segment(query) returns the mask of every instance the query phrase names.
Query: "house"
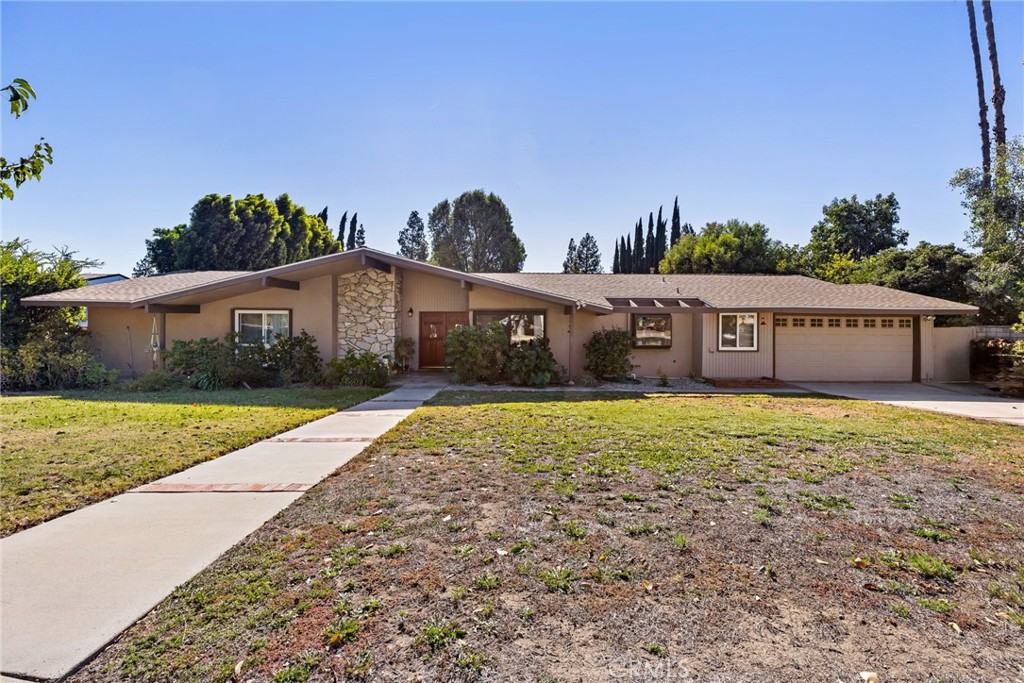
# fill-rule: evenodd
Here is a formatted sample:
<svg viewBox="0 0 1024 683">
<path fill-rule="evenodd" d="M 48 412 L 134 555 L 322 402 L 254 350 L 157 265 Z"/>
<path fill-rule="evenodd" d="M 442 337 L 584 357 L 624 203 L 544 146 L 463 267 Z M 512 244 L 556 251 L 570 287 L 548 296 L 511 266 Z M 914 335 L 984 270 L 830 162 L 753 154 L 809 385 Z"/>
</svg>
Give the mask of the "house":
<svg viewBox="0 0 1024 683">
<path fill-rule="evenodd" d="M 797 381 L 917 381 L 935 378 L 933 322 L 936 315 L 975 314 L 973 306 L 871 285 L 838 285 L 802 276 L 495 273 L 465 273 L 363 248 L 254 272 L 190 272 L 140 278 L 25 298 L 24 305 L 89 307 L 90 329 L 105 363 L 128 374 L 149 369 L 151 330 L 157 330 L 161 346 L 179 338 L 222 337 L 232 330 L 255 342 L 305 330 L 316 337 L 325 360 L 352 350 L 391 354 L 397 337 L 413 337 L 417 342 L 414 369 L 441 368 L 444 364 L 444 338 L 457 325 L 502 321 L 515 341 L 546 335 L 556 358 L 573 377 L 584 371 L 586 342 L 601 328 L 621 327 L 630 330 L 634 340 L 636 372 L 640 375 L 694 376 L 712 378 L 774 378 Z"/>
</svg>

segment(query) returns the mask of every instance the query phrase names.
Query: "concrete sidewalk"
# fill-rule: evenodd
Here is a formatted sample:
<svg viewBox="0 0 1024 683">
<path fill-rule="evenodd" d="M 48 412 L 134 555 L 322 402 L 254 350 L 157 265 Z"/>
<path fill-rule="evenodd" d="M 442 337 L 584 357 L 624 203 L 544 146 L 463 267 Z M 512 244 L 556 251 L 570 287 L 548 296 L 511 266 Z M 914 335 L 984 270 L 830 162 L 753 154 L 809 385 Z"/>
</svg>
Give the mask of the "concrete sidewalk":
<svg viewBox="0 0 1024 683">
<path fill-rule="evenodd" d="M 360 452 L 377 437 L 392 428 L 443 387 L 447 378 L 420 377 L 378 398 L 0 540 L 2 579 L 0 583 L 0 676 L 35 680 L 60 678 L 84 662 L 174 590 Z"/>
<path fill-rule="evenodd" d="M 874 401 L 892 405 L 1024 426 L 1024 400 L 968 394 L 934 385 L 904 382 L 898 383 L 871 382 L 857 383 L 818 383 L 800 382 L 799 386 L 810 391 L 857 399 Z"/>
</svg>

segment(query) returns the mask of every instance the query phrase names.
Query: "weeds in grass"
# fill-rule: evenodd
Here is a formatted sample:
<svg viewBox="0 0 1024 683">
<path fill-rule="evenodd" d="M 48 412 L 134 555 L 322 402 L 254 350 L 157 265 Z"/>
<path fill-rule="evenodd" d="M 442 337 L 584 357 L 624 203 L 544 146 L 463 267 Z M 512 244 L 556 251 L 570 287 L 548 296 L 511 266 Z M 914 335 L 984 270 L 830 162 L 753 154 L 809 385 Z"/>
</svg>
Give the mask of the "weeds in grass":
<svg viewBox="0 0 1024 683">
<path fill-rule="evenodd" d="M 616 521 L 614 517 L 608 514 L 598 511 L 595 515 L 595 520 L 600 524 L 607 527 L 612 528 L 616 527 Z"/>
<path fill-rule="evenodd" d="M 497 589 L 501 585 L 501 581 L 500 577 L 492 573 L 488 572 L 476 578 L 473 584 L 476 589 L 485 591 Z"/>
<path fill-rule="evenodd" d="M 567 522 L 564 528 L 565 533 L 570 539 L 577 540 L 583 540 L 586 536 L 586 530 L 582 523 L 575 520 Z"/>
<path fill-rule="evenodd" d="M 952 534 L 936 529 L 929 527 L 921 527 L 913 530 L 913 534 L 920 537 L 937 543 L 951 540 L 955 537 Z"/>
<path fill-rule="evenodd" d="M 468 589 L 464 586 L 455 585 L 450 588 L 449 592 L 449 596 L 452 601 L 456 603 L 460 601 L 467 595 Z"/>
<path fill-rule="evenodd" d="M 474 551 L 473 545 L 461 545 L 453 547 L 453 554 L 457 557 L 467 557 L 471 555 Z"/>
<path fill-rule="evenodd" d="M 559 566 L 549 569 L 541 570 L 538 575 L 540 579 L 547 588 L 549 592 L 560 592 L 567 593 L 572 591 L 573 587 L 573 582 L 580 580 L 581 577 L 569 568 Z"/>
<path fill-rule="evenodd" d="M 433 652 L 441 650 L 451 642 L 465 636 L 466 632 L 460 628 L 458 622 L 451 620 L 445 620 L 438 617 L 432 617 L 423 623 L 420 634 L 415 641 L 419 645 L 425 645 Z"/>
<path fill-rule="evenodd" d="M 498 531 L 489 531 L 485 536 L 488 540 L 495 541 L 500 541 L 503 536 L 502 532 Z"/>
<path fill-rule="evenodd" d="M 1023 629 L 1024 629 L 1024 615 L 1023 615 L 1011 610 L 1007 614 L 1007 618 L 1010 623 L 1014 624 Z"/>
<path fill-rule="evenodd" d="M 489 619 L 493 614 L 495 608 L 495 604 L 492 599 L 488 598 L 483 603 L 479 609 L 481 616 L 485 619 Z"/>
<path fill-rule="evenodd" d="M 361 628 L 359 623 L 356 619 L 348 618 L 342 618 L 331 623 L 324 631 L 324 642 L 327 647 L 334 649 L 354 640 L 358 634 Z"/>
<path fill-rule="evenodd" d="M 652 534 L 656 531 L 655 527 L 650 524 L 644 524 L 642 525 L 626 527 L 624 531 L 629 537 L 638 537 Z"/>
<path fill-rule="evenodd" d="M 343 534 L 348 534 L 357 532 L 359 528 L 358 524 L 354 522 L 348 522 L 338 526 L 338 530 Z"/>
<path fill-rule="evenodd" d="M 510 551 L 513 554 L 522 554 L 534 548 L 534 544 L 528 540 L 520 540 L 511 546 Z"/>
<path fill-rule="evenodd" d="M 351 679 L 360 680 L 365 679 L 372 667 L 373 661 L 372 653 L 367 649 L 359 652 L 352 656 L 344 665 L 344 671 L 347 677 Z"/>
<path fill-rule="evenodd" d="M 891 568 L 912 571 L 927 579 L 932 578 L 940 578 L 952 581 L 956 578 L 956 571 L 943 560 L 925 553 L 904 553 L 900 551 L 888 551 L 880 554 L 880 561 L 886 566 Z"/>
<path fill-rule="evenodd" d="M 318 652 L 314 650 L 308 650 L 301 653 L 295 662 L 291 664 L 286 668 L 274 674 L 272 678 L 272 683 L 305 683 L 319 665 L 322 655 Z"/>
<path fill-rule="evenodd" d="M 689 540 L 686 534 L 682 533 L 677 533 L 672 536 L 673 543 L 678 550 L 686 550 L 689 544 Z"/>
<path fill-rule="evenodd" d="M 639 494 L 631 493 L 626 493 L 621 495 L 621 499 L 626 502 L 642 502 L 646 501 L 646 497 Z"/>
<path fill-rule="evenodd" d="M 897 615 L 902 618 L 907 619 L 910 617 L 910 611 L 904 604 L 900 603 L 895 603 L 891 605 L 891 610 Z"/>
<path fill-rule="evenodd" d="M 408 552 L 410 545 L 403 543 L 396 543 L 389 546 L 379 549 L 378 553 L 381 557 L 389 559 L 396 557 Z"/>
<path fill-rule="evenodd" d="M 923 607 L 937 613 L 944 614 L 952 612 L 956 609 L 956 605 L 943 598 L 919 598 L 917 602 Z"/>
<path fill-rule="evenodd" d="M 765 527 L 770 526 L 771 516 L 768 511 L 762 508 L 758 508 L 751 513 L 751 519 Z"/>
<path fill-rule="evenodd" d="M 465 649 L 461 654 L 456 663 L 456 667 L 477 675 L 481 673 L 486 663 L 486 656 L 482 653 L 469 649 Z"/>
<path fill-rule="evenodd" d="M 987 589 L 989 596 L 993 598 L 1002 600 L 1009 605 L 1020 607 L 1024 607 L 1024 594 L 1021 590 L 1011 587 L 1005 587 L 994 581 L 988 584 Z"/>
<path fill-rule="evenodd" d="M 832 495 L 822 496 L 815 494 L 805 490 L 797 491 L 797 497 L 805 508 L 820 511 L 837 511 L 845 509 L 852 509 L 855 507 L 845 497 Z"/>
<path fill-rule="evenodd" d="M 577 483 L 567 479 L 561 479 L 554 482 L 552 486 L 556 493 L 568 499 L 572 499 L 579 486 Z"/>
<path fill-rule="evenodd" d="M 916 499 L 912 496 L 908 494 L 894 493 L 889 496 L 889 500 L 893 503 L 893 507 L 900 509 L 904 509 L 909 510 L 916 509 Z"/>
<path fill-rule="evenodd" d="M 652 642 L 646 645 L 645 650 L 649 653 L 657 657 L 662 658 L 666 657 L 668 654 L 668 648 L 663 644 L 656 642 Z"/>
</svg>

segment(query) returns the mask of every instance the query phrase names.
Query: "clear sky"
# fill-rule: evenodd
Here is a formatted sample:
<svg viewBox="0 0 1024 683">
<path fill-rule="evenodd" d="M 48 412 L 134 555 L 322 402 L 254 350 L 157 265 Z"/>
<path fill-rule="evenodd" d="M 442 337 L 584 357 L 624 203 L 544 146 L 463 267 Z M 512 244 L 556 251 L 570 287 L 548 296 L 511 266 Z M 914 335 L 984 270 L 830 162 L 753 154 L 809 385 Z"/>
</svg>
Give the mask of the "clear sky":
<svg viewBox="0 0 1024 683">
<path fill-rule="evenodd" d="M 947 181 L 958 167 L 980 164 L 975 81 L 963 1 L 907 3 L 410 3 L 0 3 L 1 79 L 28 78 L 40 97 L 18 121 L 2 113 L 3 155 L 18 156 L 42 135 L 54 146 L 54 165 L 3 205 L 3 238 L 26 237 L 39 249 L 61 244 L 106 262 L 106 269 L 129 274 L 153 229 L 186 222 L 192 205 L 204 194 L 286 193 L 313 213 L 328 205 L 333 230 L 343 211 L 358 211 L 371 247 L 395 252 L 397 233 L 413 208 L 424 216 L 437 201 L 480 187 L 504 198 L 528 252 L 527 271 L 559 270 L 569 238 L 594 233 L 608 267 L 615 238 L 649 212 L 679 196 L 684 220 L 696 225 L 733 218 L 766 223 L 777 240 L 805 243 L 823 205 L 836 196 L 896 192 L 911 241 L 961 242 L 967 221 Z M 1023 132 L 1024 2 L 994 3 L 1009 133 Z"/>
</svg>

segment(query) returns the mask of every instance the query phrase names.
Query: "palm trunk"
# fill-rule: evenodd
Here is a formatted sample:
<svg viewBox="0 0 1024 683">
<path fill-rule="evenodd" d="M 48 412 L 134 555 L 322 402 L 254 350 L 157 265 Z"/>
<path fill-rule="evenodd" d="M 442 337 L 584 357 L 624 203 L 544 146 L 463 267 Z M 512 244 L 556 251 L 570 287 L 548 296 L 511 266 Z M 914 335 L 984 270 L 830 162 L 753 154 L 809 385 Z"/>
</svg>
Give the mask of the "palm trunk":
<svg viewBox="0 0 1024 683">
<path fill-rule="evenodd" d="M 983 16 L 985 20 L 989 59 L 992 72 L 993 91 L 992 100 L 994 111 L 994 122 L 993 133 L 996 153 L 997 179 L 1005 166 L 1005 156 L 1006 134 L 1004 111 L 1005 90 L 1002 85 L 999 70 L 994 27 L 990 0 L 982 0 Z"/>
<path fill-rule="evenodd" d="M 986 192 L 991 188 L 991 167 L 989 126 L 987 116 L 988 108 L 985 96 L 984 79 L 976 22 L 974 4 L 973 0 L 966 0 L 968 12 L 970 33 L 975 69 L 978 95 L 979 113 L 979 125 L 981 133 L 982 166 L 983 174 L 983 185 Z"/>
</svg>

